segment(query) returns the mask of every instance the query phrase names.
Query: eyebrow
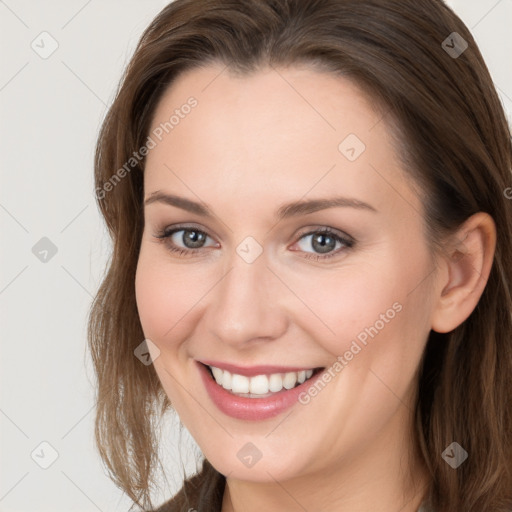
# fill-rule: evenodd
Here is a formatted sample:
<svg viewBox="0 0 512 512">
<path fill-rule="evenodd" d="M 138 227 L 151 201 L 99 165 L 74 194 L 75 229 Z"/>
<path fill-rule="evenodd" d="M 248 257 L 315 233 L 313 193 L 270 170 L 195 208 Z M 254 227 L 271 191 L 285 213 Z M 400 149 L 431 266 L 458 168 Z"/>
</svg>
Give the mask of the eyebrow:
<svg viewBox="0 0 512 512">
<path fill-rule="evenodd" d="M 321 210 L 334 207 L 350 207 L 363 210 L 378 212 L 375 208 L 369 204 L 354 198 L 349 198 L 341 196 L 335 196 L 337 197 L 302 200 L 296 201 L 281 205 L 276 212 L 276 217 L 278 220 L 311 213 Z M 198 202 L 182 197 L 165 193 L 161 191 L 155 191 L 144 202 L 145 206 L 156 202 L 174 206 L 195 214 L 209 218 L 212 218 L 211 208 L 207 204 Z"/>
</svg>

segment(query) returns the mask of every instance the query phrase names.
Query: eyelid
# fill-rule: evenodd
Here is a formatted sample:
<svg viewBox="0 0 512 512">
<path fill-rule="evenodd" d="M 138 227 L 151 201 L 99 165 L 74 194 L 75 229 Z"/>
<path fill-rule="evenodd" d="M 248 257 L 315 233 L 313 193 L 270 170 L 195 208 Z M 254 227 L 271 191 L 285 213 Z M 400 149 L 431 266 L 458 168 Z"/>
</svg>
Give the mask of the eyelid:
<svg viewBox="0 0 512 512">
<path fill-rule="evenodd" d="M 192 223 L 187 223 L 181 224 L 177 223 L 179 224 L 165 225 L 161 228 L 157 228 L 157 232 L 159 235 L 155 234 L 156 237 L 161 237 L 161 235 L 165 235 L 170 236 L 171 233 L 182 230 L 194 230 L 205 234 L 210 238 L 215 238 L 215 236 L 210 235 L 208 230 L 204 229 L 200 225 Z"/>
<path fill-rule="evenodd" d="M 347 233 L 344 232 L 326 225 L 319 225 L 317 226 L 309 227 L 302 230 L 295 236 L 299 239 L 306 235 L 309 235 L 320 232 L 332 234 L 337 236 L 342 239 L 344 239 L 348 242 L 355 243 L 355 239 Z"/>
<path fill-rule="evenodd" d="M 195 231 L 203 234 L 210 239 L 215 240 L 215 238 L 209 234 L 206 230 L 202 228 L 197 225 L 191 224 L 178 224 L 164 227 L 158 230 L 153 236 L 163 242 L 177 232 L 182 231 Z M 177 248 L 187 251 L 196 251 L 202 249 L 200 248 L 196 249 L 184 248 Z M 216 241 L 217 246 L 220 245 Z"/>
</svg>

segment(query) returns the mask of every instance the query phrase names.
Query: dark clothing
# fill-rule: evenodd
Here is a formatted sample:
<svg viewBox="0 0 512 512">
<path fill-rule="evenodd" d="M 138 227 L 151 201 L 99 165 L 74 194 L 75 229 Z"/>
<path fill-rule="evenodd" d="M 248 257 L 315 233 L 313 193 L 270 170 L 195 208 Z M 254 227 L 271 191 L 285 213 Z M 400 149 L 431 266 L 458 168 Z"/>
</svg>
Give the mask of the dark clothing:
<svg viewBox="0 0 512 512">
<path fill-rule="evenodd" d="M 221 512 L 223 497 L 226 481 L 225 476 L 220 473 L 205 459 L 203 463 L 202 471 L 186 480 L 181 490 L 170 500 L 161 505 L 155 512 Z M 424 502 L 417 512 L 435 512 Z"/>
<path fill-rule="evenodd" d="M 180 491 L 170 500 L 161 505 L 155 512 L 220 512 L 221 510 L 226 478 L 220 473 L 205 459 L 201 471 L 186 480 Z"/>
</svg>

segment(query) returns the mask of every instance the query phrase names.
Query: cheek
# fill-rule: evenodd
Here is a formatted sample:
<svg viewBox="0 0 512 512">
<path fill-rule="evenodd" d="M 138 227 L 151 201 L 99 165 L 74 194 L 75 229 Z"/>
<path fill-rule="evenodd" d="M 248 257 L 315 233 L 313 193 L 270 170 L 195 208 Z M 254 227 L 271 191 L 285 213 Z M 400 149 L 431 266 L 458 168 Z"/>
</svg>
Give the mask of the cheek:
<svg viewBox="0 0 512 512">
<path fill-rule="evenodd" d="M 294 290 L 308 307 L 303 315 L 296 315 L 295 319 L 306 331 L 334 357 L 346 354 L 348 360 L 356 359 L 369 361 L 378 356 L 385 359 L 395 357 L 397 362 L 421 349 L 425 336 L 429 332 L 428 319 L 429 305 L 428 296 L 428 282 L 425 278 L 430 268 L 425 255 L 397 251 L 385 257 L 373 258 L 372 263 L 361 261 L 329 274 L 317 273 L 315 277 L 307 276 L 295 277 Z M 414 258 L 415 265 L 408 264 L 408 258 Z M 367 357 L 359 357 L 368 351 Z M 373 261 L 380 261 L 378 266 Z M 368 350 L 371 345 L 374 349 Z"/>
<path fill-rule="evenodd" d="M 153 257 L 152 253 L 143 247 L 138 262 L 135 281 L 136 300 L 140 319 L 145 336 L 155 342 L 161 350 L 167 348 L 169 344 L 163 341 L 174 339 L 177 333 L 187 321 L 187 313 L 201 297 L 200 290 L 193 286 L 187 286 L 186 280 L 181 278 L 180 272 L 162 264 L 162 258 Z"/>
<path fill-rule="evenodd" d="M 145 249 L 142 245 L 135 278 L 135 289 L 138 312 L 145 338 L 151 340 L 158 348 L 161 354 L 153 362 L 153 366 L 164 389 L 173 406 L 183 418 L 187 418 L 189 411 L 187 404 L 187 395 L 182 393 L 182 387 L 178 383 L 186 381 L 185 373 L 186 353 L 181 350 L 183 340 L 187 338 L 193 328 L 193 316 L 190 312 L 202 295 L 196 288 L 188 286 L 180 276 L 180 272 L 162 263 L 162 258 L 152 253 L 153 248 Z"/>
<path fill-rule="evenodd" d="M 359 339 L 363 342 L 368 336 L 365 329 L 377 323 L 379 330 L 383 329 L 385 321 L 394 321 L 400 308 L 401 290 L 397 285 L 378 277 L 384 273 L 389 276 L 390 272 L 372 268 L 368 265 L 358 266 L 346 266 L 332 273 L 317 272 L 315 276 L 295 276 L 294 290 L 308 308 L 303 315 L 296 315 L 296 321 L 302 324 L 303 329 L 309 332 L 314 339 L 323 344 L 332 355 L 339 355 L 349 349 L 352 340 Z"/>
</svg>

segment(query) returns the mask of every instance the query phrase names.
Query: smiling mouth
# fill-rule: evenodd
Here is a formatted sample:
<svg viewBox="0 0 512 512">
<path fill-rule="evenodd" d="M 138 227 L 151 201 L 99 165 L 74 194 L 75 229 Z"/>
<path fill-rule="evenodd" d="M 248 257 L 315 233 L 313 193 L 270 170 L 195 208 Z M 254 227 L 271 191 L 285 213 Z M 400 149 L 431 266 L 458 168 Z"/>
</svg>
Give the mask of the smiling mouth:
<svg viewBox="0 0 512 512">
<path fill-rule="evenodd" d="M 277 373 L 263 374 L 250 377 L 234 373 L 212 366 L 201 363 L 206 369 L 212 379 L 220 386 L 233 395 L 250 398 L 263 398 L 298 387 L 325 369 L 324 367 L 313 368 L 306 370 Z"/>
</svg>

